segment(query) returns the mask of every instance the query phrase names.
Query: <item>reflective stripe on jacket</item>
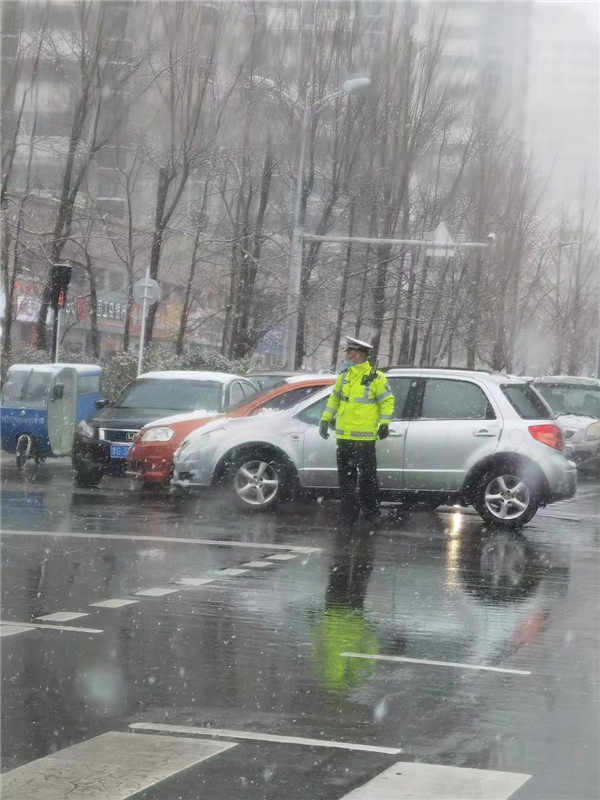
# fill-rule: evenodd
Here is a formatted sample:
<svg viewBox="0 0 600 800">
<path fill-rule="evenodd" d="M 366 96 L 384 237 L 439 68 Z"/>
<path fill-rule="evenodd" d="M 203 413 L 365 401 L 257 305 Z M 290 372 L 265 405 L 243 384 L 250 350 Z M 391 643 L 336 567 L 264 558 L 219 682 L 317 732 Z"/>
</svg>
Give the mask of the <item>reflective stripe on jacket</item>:
<svg viewBox="0 0 600 800">
<path fill-rule="evenodd" d="M 379 424 L 389 424 L 392 418 L 394 407 L 394 398 L 385 375 L 378 370 L 374 379 L 363 385 L 363 378 L 369 375 L 372 368 L 367 360 L 361 364 L 346 369 L 338 376 L 321 420 L 329 422 L 336 416 L 336 438 L 363 441 L 372 441 L 376 439 Z"/>
</svg>

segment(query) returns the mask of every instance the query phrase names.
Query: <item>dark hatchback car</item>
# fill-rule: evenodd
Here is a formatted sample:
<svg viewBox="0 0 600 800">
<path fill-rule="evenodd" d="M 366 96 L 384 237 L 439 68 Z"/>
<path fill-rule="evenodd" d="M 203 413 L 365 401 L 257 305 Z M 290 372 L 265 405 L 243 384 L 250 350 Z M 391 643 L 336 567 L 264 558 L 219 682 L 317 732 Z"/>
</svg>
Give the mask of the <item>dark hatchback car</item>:
<svg viewBox="0 0 600 800">
<path fill-rule="evenodd" d="M 250 399 L 261 392 L 256 384 L 245 378 L 234 374 L 200 371 L 164 371 L 144 373 L 124 388 L 110 406 L 105 400 L 97 401 L 99 411 L 77 425 L 73 444 L 72 465 L 75 486 L 96 486 L 104 475 L 121 476 L 125 474 L 127 459 L 134 437 L 144 425 L 158 418 L 197 411 L 217 414 L 230 405 Z"/>
</svg>

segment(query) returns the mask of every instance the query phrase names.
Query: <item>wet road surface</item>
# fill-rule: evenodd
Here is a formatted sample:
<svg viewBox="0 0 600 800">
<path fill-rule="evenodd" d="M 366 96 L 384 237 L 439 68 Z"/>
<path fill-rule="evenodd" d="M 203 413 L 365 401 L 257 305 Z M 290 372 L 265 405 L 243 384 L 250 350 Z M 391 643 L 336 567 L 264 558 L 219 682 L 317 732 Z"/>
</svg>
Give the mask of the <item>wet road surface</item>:
<svg viewBox="0 0 600 800">
<path fill-rule="evenodd" d="M 21 479 L 9 466 L 2 470 L 2 763 L 5 798 L 50 799 L 47 786 L 69 784 L 68 797 L 142 798 L 146 800 L 258 798 L 433 798 L 590 799 L 599 797 L 599 582 L 600 495 L 598 483 L 582 483 L 577 498 L 545 509 L 520 534 L 488 531 L 476 515 L 455 510 L 409 514 L 388 510 L 382 531 L 336 531 L 337 504 L 302 503 L 268 515 L 242 516 L 231 511 L 227 498 L 183 497 L 131 490 L 128 481 L 107 480 L 96 490 L 73 489 L 66 464 L 46 464 L 35 482 Z"/>
</svg>

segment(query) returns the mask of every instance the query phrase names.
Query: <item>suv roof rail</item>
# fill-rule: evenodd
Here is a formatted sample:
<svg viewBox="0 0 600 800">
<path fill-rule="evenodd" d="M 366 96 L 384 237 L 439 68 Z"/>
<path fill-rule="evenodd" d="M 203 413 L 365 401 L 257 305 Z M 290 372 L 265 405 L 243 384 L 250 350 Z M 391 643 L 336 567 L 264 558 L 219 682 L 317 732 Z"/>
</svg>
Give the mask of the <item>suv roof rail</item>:
<svg viewBox="0 0 600 800">
<path fill-rule="evenodd" d="M 490 370 L 461 367 L 450 367 L 426 365 L 421 366 L 415 365 L 399 364 L 401 365 L 391 365 L 379 368 L 383 371 L 386 371 L 394 369 L 405 369 L 426 370 L 449 371 L 472 372 L 491 374 Z"/>
</svg>

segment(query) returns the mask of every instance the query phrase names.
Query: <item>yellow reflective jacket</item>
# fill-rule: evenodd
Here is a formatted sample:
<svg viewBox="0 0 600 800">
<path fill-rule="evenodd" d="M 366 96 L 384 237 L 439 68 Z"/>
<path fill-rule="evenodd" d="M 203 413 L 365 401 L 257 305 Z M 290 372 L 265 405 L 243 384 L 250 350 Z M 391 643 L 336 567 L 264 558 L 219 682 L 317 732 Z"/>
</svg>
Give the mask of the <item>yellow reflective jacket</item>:
<svg viewBox="0 0 600 800">
<path fill-rule="evenodd" d="M 389 424 L 392 418 L 394 409 L 394 398 L 384 373 L 377 371 L 373 381 L 363 382 L 371 372 L 372 366 L 366 361 L 361 364 L 350 367 L 342 371 L 337 379 L 321 419 L 330 422 L 336 416 L 335 432 L 338 439 L 365 441 L 376 440 L 379 424 Z"/>
</svg>

